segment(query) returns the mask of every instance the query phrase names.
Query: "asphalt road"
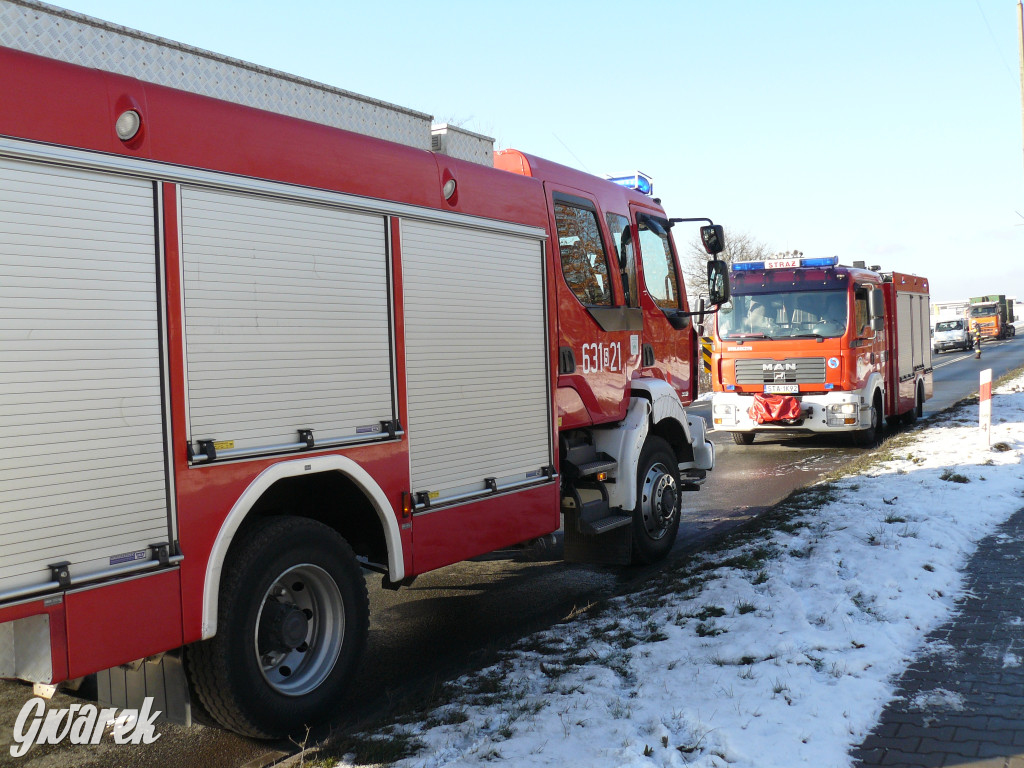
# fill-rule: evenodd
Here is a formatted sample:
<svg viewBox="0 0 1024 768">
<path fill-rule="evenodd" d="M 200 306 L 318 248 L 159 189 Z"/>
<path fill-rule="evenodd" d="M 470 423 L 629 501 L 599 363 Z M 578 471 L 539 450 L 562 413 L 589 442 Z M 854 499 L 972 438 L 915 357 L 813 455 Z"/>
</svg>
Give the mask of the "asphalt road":
<svg viewBox="0 0 1024 768">
<path fill-rule="evenodd" d="M 506 554 L 458 564 L 420 577 L 412 586 L 395 592 L 380 589 L 378 577 L 370 576 L 371 623 L 367 657 L 349 698 L 342 703 L 333 722 L 315 734 L 315 738 L 370 724 L 432 692 L 446 680 L 493 661 L 497 652 L 518 638 L 561 621 L 581 607 L 611 595 L 644 578 L 645 570 L 581 566 L 561 563 L 556 548 L 533 560 Z M 812 437 L 758 440 L 751 446 L 736 446 L 728 434 L 712 434 L 717 453 L 716 469 L 700 492 L 686 495 L 684 517 L 673 559 L 698 548 L 711 537 L 777 503 L 789 493 L 865 452 L 840 440 Z M 292 744 L 257 743 L 214 728 L 181 728 L 162 723 L 160 740 L 149 746 L 40 746 L 12 764 L 33 768 L 54 766 L 216 768 L 250 768 L 269 764 L 297 748 Z M 924 405 L 928 416 L 977 391 L 979 370 L 992 367 L 994 378 L 1024 362 L 1024 337 L 986 345 L 980 362 L 972 354 L 950 353 L 935 357 L 935 396 Z M 14 683 L 0 683 L 0 766 L 12 762 L 7 749 L 15 716 L 31 690 Z M 53 704 L 62 707 L 72 700 L 60 693 Z"/>
</svg>

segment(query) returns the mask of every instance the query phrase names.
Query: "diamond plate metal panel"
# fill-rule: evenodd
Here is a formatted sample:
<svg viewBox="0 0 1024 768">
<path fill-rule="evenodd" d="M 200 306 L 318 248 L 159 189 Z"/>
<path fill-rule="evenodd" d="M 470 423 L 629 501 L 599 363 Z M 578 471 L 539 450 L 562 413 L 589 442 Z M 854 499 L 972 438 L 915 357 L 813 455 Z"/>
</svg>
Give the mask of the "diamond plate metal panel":
<svg viewBox="0 0 1024 768">
<path fill-rule="evenodd" d="M 340 128 L 422 149 L 430 149 L 432 116 L 336 88 L 155 36 L 32 0 L 0 0 L 0 45 L 78 65 L 104 70 L 160 85 Z"/>
<path fill-rule="evenodd" d="M 493 151 L 494 139 L 489 137 L 446 124 L 433 125 L 432 132 L 433 141 L 432 149 L 452 157 L 469 161 L 488 166 L 493 166 Z"/>
</svg>

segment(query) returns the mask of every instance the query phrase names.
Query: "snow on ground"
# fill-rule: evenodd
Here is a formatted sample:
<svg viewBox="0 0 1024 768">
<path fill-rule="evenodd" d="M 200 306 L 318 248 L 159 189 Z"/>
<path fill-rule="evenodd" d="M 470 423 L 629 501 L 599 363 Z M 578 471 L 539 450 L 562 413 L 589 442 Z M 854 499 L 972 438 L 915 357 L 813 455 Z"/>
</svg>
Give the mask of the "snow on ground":
<svg viewBox="0 0 1024 768">
<path fill-rule="evenodd" d="M 399 725 L 367 738 L 389 741 L 410 738 L 423 748 L 398 763 L 402 768 L 489 765 L 582 767 L 609 766 L 848 766 L 848 749 L 864 740 L 893 694 L 895 679 L 908 665 L 930 631 L 948 619 L 962 590 L 962 570 L 978 542 L 1024 505 L 1024 376 L 995 391 L 991 449 L 977 423 L 977 406 L 963 408 L 944 421 L 896 438 L 880 450 L 888 459 L 855 476 L 807 489 L 776 514 L 774 523 L 735 541 L 731 549 L 703 555 L 645 590 L 522 641 L 499 664 L 455 683 L 445 706 L 424 715 L 422 722 Z M 352 755 L 339 765 L 355 765 Z M 1020 665 L 1016 655 L 1005 664 Z"/>
</svg>

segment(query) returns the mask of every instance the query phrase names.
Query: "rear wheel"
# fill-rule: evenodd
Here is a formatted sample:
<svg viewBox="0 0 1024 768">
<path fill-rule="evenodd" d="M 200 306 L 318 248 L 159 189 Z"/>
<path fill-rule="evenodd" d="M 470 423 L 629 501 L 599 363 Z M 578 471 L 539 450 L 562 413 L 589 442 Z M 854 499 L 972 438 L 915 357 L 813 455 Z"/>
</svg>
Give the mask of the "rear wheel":
<svg viewBox="0 0 1024 768">
<path fill-rule="evenodd" d="M 285 737 L 329 714 L 329 705 L 341 696 L 357 665 L 366 641 L 369 613 L 366 586 L 358 561 L 346 541 L 328 526 L 303 518 L 269 518 L 258 521 L 230 551 L 221 585 L 216 636 L 187 648 L 186 660 L 194 688 L 204 709 L 222 726 L 253 738 Z"/>
<path fill-rule="evenodd" d="M 670 550 L 676 538 L 680 521 L 681 504 L 680 479 L 677 458 L 668 443 L 660 437 L 652 436 L 646 440 L 639 459 L 637 504 L 633 512 L 632 559 L 633 564 L 649 564 L 664 558 Z"/>
<path fill-rule="evenodd" d="M 750 445 L 754 442 L 755 434 L 751 432 L 732 432 L 732 438 L 737 445 Z"/>
<path fill-rule="evenodd" d="M 915 402 L 911 409 L 902 414 L 901 420 L 904 425 L 910 425 L 914 423 L 920 415 L 919 410 L 922 397 L 920 387 L 915 393 Z"/>
</svg>

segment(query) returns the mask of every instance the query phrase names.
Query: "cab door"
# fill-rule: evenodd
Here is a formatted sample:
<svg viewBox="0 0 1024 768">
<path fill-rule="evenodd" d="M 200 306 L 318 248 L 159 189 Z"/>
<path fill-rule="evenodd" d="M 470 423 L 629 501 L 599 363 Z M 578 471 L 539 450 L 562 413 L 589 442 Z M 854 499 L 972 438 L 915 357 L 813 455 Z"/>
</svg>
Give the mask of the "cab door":
<svg viewBox="0 0 1024 768">
<path fill-rule="evenodd" d="M 618 264 L 596 201 L 580 191 L 553 189 L 547 183 L 553 229 L 558 234 L 553 246 L 562 270 L 556 293 L 559 337 L 558 416 L 561 429 L 620 420 L 625 416 L 630 396 L 629 382 L 640 361 L 642 315 L 639 308 L 629 307 L 624 299 Z"/>
<path fill-rule="evenodd" d="M 635 240 L 639 253 L 640 279 L 640 304 L 643 314 L 644 336 L 642 367 L 639 375 L 659 378 L 669 383 L 677 392 L 684 403 L 691 401 L 691 382 L 696 373 L 694 366 L 695 333 L 689 313 L 689 307 L 668 220 L 658 213 L 633 207 Z"/>
</svg>

